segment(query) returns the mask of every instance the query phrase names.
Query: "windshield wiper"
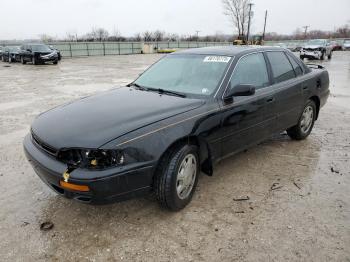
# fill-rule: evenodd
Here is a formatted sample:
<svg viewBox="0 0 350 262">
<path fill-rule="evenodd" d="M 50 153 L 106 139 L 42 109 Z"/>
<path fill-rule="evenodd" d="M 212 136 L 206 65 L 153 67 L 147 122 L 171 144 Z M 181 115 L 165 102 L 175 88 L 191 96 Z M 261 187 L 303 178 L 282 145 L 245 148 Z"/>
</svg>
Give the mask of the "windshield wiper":
<svg viewBox="0 0 350 262">
<path fill-rule="evenodd" d="M 134 82 L 129 84 L 128 83 L 127 87 L 133 87 L 133 86 L 141 90 L 143 90 L 147 91 L 149 89 L 147 88 L 142 86 Z"/>
<path fill-rule="evenodd" d="M 165 94 L 172 95 L 184 98 L 186 97 L 186 95 L 180 92 L 179 92 L 168 90 L 163 89 L 159 88 L 151 88 L 142 86 L 134 82 L 129 84 L 128 83 L 127 87 L 131 87 L 133 86 L 140 90 L 146 91 L 157 92 L 160 94 Z"/>
<path fill-rule="evenodd" d="M 172 95 L 184 98 L 187 96 L 184 93 L 168 90 L 163 89 L 159 88 L 147 88 L 147 90 L 152 91 L 158 92 L 160 94 L 165 94 Z"/>
</svg>

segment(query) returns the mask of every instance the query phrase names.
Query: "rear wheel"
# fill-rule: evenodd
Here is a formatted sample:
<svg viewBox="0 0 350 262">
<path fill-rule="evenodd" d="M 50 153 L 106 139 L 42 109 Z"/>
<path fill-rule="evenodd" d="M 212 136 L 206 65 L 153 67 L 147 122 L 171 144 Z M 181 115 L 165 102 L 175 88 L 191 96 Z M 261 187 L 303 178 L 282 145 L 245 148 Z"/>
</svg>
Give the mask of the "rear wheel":
<svg viewBox="0 0 350 262">
<path fill-rule="evenodd" d="M 309 100 L 305 106 L 297 124 L 287 130 L 287 133 L 292 139 L 297 140 L 302 140 L 309 136 L 313 128 L 316 117 L 316 106 L 314 101 L 310 100 Z"/>
<path fill-rule="evenodd" d="M 197 147 L 192 145 L 183 145 L 170 152 L 165 154 L 160 163 L 155 175 L 154 188 L 156 195 L 158 201 L 162 207 L 175 211 L 182 209 L 191 201 L 193 195 L 198 181 L 199 169 L 199 159 L 197 151 L 198 151 Z"/>
<path fill-rule="evenodd" d="M 58 61 L 54 61 L 53 64 L 56 65 L 58 64 Z"/>
</svg>

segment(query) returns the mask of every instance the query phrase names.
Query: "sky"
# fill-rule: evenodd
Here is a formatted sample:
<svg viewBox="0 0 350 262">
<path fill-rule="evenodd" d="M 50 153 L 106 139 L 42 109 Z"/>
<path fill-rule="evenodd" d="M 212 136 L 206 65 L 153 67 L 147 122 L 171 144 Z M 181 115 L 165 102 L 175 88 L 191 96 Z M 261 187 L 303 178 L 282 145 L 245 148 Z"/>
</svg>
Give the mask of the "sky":
<svg viewBox="0 0 350 262">
<path fill-rule="evenodd" d="M 181 35 L 195 34 L 196 29 L 200 31 L 199 35 L 215 34 L 217 32 L 228 34 L 236 33 L 230 24 L 228 18 L 223 15 L 223 9 L 221 0 L 100 0 L 1 0 L 0 31 L 0 39 L 24 39 L 37 38 L 42 34 L 47 34 L 54 37 L 64 38 L 67 33 L 76 33 L 81 36 L 95 27 L 103 27 L 111 33 L 117 28 L 123 36 L 133 36 L 138 32 L 160 29 L 160 30 Z M 288 34 L 303 26 L 308 25 L 311 29 L 331 30 L 346 23 L 350 24 L 350 0 L 252 0 L 254 15 L 252 23 L 252 33 L 262 33 L 263 27 L 265 10 L 268 10 L 267 32 L 275 32 L 283 34 Z"/>
</svg>

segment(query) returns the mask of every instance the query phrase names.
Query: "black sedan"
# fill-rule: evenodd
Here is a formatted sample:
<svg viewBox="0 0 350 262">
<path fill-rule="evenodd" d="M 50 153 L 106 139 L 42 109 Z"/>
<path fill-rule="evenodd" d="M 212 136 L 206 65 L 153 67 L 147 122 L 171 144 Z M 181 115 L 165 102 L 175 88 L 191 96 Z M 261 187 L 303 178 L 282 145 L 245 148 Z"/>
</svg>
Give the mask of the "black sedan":
<svg viewBox="0 0 350 262">
<path fill-rule="evenodd" d="M 10 62 L 8 63 L 15 62 L 19 62 L 20 60 L 20 54 L 19 56 L 20 51 L 20 47 L 18 46 L 6 46 L 2 51 L 2 61 L 5 62 Z"/>
<path fill-rule="evenodd" d="M 25 63 L 30 62 L 35 65 L 39 64 L 43 64 L 47 62 L 54 63 L 52 64 L 57 64 L 61 57 L 58 51 L 53 49 L 48 46 L 44 44 L 25 44 L 21 46 L 20 59 L 22 63 L 23 64 L 27 64 Z"/>
<path fill-rule="evenodd" d="M 329 94 L 329 81 L 328 72 L 321 67 L 309 68 L 286 49 L 274 47 L 233 47 L 205 48 L 177 52 L 166 56 L 147 70 L 136 80 L 127 86 L 89 97 L 55 108 L 38 116 L 32 124 L 30 133 L 25 137 L 24 146 L 26 155 L 38 175 L 47 185 L 60 194 L 87 203 L 103 203 L 122 200 L 135 196 L 139 196 L 153 191 L 162 206 L 172 210 L 179 210 L 189 203 L 194 193 L 200 172 L 213 176 L 213 165 L 225 157 L 246 149 L 268 138 L 273 134 L 286 130 L 291 139 L 301 140 L 308 137 L 318 117 L 320 109 L 326 102 Z"/>
</svg>

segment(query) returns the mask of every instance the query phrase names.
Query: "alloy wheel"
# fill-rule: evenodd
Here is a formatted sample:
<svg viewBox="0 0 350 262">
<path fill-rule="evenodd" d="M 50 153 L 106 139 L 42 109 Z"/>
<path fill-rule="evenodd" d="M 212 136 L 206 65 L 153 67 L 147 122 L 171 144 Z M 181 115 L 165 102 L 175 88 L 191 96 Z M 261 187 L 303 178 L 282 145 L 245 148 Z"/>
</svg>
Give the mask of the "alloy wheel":
<svg viewBox="0 0 350 262">
<path fill-rule="evenodd" d="M 314 116 L 314 111 L 312 107 L 311 106 L 307 106 L 304 110 L 302 116 L 300 124 L 300 127 L 303 133 L 307 133 L 310 129 L 312 125 Z"/>
<path fill-rule="evenodd" d="M 189 154 L 184 157 L 184 158 L 179 167 L 177 176 L 176 187 L 177 193 L 179 198 L 182 199 L 186 199 L 190 194 L 194 185 L 196 179 L 197 173 L 197 162 L 196 158 L 193 154 Z"/>
</svg>

